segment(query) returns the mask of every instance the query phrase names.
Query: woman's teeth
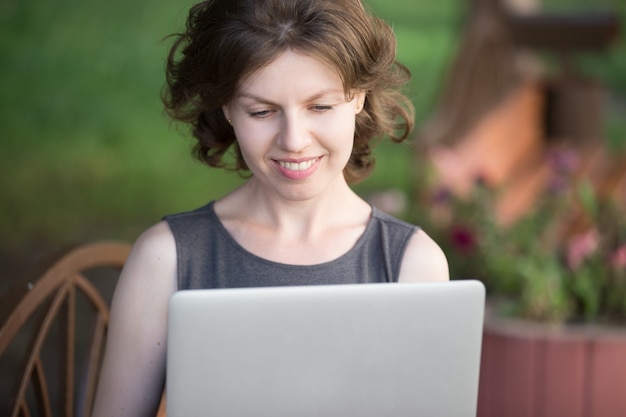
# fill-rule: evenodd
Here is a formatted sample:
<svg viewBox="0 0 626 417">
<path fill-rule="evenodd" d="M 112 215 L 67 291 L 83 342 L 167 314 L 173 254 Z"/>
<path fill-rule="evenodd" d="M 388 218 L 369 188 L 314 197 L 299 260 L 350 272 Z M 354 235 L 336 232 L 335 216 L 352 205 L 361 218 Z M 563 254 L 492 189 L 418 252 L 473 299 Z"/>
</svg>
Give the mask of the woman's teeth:
<svg viewBox="0 0 626 417">
<path fill-rule="evenodd" d="M 284 168 L 288 170 L 295 171 L 301 171 L 305 170 L 309 168 L 315 163 L 317 159 L 313 159 L 308 161 L 300 162 L 290 162 L 278 161 L 279 165 Z"/>
</svg>

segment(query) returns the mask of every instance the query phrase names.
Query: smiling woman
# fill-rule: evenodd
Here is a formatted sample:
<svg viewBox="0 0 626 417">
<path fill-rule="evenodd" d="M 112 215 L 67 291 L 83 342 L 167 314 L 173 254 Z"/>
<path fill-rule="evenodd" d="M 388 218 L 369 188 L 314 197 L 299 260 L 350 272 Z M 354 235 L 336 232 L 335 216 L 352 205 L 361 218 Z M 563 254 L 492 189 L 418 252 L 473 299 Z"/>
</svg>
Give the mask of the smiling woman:
<svg viewBox="0 0 626 417">
<path fill-rule="evenodd" d="M 408 70 L 395 61 L 395 39 L 389 25 L 369 14 L 358 0 L 207 0 L 191 8 L 185 33 L 176 36 L 169 56 L 164 104 L 172 117 L 189 125 L 197 142 L 194 155 L 212 167 L 225 167 L 224 154 L 235 149 L 234 168 L 249 173 L 247 181 L 229 193 L 193 211 L 170 215 L 144 232 L 136 242 L 120 278 L 112 304 L 109 337 L 93 416 L 154 415 L 165 380 L 166 317 L 168 300 L 175 291 L 193 289 L 448 280 L 447 260 L 439 247 L 422 229 L 374 209 L 351 189 L 351 184 L 365 178 L 372 170 L 371 141 L 387 137 L 399 143 L 407 137 L 413 124 L 412 105 L 398 90 L 409 78 Z"/>
<path fill-rule="evenodd" d="M 195 149 L 198 158 L 211 166 L 222 166 L 223 154 L 233 145 L 239 157 L 239 145 L 221 110 L 223 105 L 233 100 L 242 82 L 274 60 L 280 53 L 290 50 L 314 57 L 325 63 L 339 75 L 343 94 L 348 95 L 359 89 L 368 93 L 368 99 L 363 112 L 357 120 L 354 148 L 346 174 L 350 182 L 356 182 L 368 175 L 372 166 L 370 142 L 374 137 L 387 136 L 398 142 L 406 139 L 413 126 L 413 105 L 397 88 L 409 81 L 409 71 L 395 60 L 396 40 L 391 28 L 381 20 L 369 15 L 359 1 L 341 3 L 325 2 L 326 10 L 320 14 L 315 2 L 299 2 L 293 5 L 293 10 L 275 10 L 272 2 L 244 5 L 225 5 L 201 3 L 191 8 L 186 35 L 177 38 L 169 56 L 167 73 L 169 87 L 164 98 L 169 113 L 173 118 L 192 125 L 198 142 Z M 238 157 L 235 168 L 246 170 L 245 161 Z M 221 36 L 224 31 L 231 33 L 229 37 Z M 176 60 L 181 53 L 186 59 Z"/>
<path fill-rule="evenodd" d="M 169 215 L 142 234 L 135 244 L 120 277 L 112 303 L 108 341 L 93 416 L 154 416 L 165 381 L 166 316 L 169 297 L 176 291 L 193 289 L 448 280 L 448 265 L 440 248 L 422 229 L 374 209 L 351 189 L 351 184 L 366 177 L 372 170 L 371 141 L 388 137 L 399 143 L 407 137 L 413 124 L 412 104 L 398 90 L 408 79 L 408 70 L 395 61 L 395 38 L 388 24 L 368 13 L 359 0 L 207 0 L 191 8 L 185 33 L 176 36 L 167 64 L 167 88 L 163 98 L 170 116 L 189 125 L 197 142 L 194 155 L 212 167 L 225 167 L 224 154 L 234 148 L 236 169 L 250 173 L 246 183 L 193 211 Z"/>
<path fill-rule="evenodd" d="M 353 147 L 356 115 L 361 111 L 365 96 L 364 91 L 348 94 L 344 92 L 341 79 L 337 71 L 315 58 L 288 50 L 241 84 L 240 91 L 232 102 L 223 107 L 224 115 L 231 121 L 244 162 L 253 175 L 249 181 L 259 188 L 263 197 L 272 200 L 277 197 L 299 200 L 315 198 L 322 193 L 329 197 L 337 197 L 331 191 L 334 187 L 340 194 L 345 182 L 342 172 L 348 163 Z"/>
</svg>

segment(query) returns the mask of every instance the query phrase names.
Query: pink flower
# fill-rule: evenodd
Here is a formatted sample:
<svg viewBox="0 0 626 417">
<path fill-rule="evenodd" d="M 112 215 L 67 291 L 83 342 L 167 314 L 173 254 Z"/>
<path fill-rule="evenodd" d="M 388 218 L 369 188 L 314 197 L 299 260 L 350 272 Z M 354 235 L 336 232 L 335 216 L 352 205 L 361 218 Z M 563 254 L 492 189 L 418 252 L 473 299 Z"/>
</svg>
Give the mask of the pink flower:
<svg viewBox="0 0 626 417">
<path fill-rule="evenodd" d="M 575 236 L 568 242 L 567 249 L 567 264 L 573 271 L 581 265 L 583 261 L 597 250 L 599 245 L 599 235 L 596 229 L 592 229 L 580 235 Z"/>
<path fill-rule="evenodd" d="M 626 244 L 623 244 L 614 251 L 611 256 L 611 264 L 617 269 L 626 269 Z"/>
</svg>

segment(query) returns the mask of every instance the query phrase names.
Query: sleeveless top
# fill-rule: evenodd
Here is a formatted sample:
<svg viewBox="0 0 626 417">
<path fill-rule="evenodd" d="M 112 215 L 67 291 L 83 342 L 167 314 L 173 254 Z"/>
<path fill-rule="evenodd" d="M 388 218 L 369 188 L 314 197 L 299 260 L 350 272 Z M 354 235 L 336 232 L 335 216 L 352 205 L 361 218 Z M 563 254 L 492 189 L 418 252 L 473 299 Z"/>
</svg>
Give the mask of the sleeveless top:
<svg viewBox="0 0 626 417">
<path fill-rule="evenodd" d="M 332 261 L 311 265 L 293 265 L 274 262 L 252 254 L 237 243 L 223 225 L 215 213 L 212 201 L 206 205 L 193 211 L 170 215 L 164 217 L 173 233 L 177 249 L 178 290 L 221 288 L 340 284 L 393 282 L 398 280 L 401 261 L 409 239 L 418 228 L 372 207 L 372 214 L 364 232 L 353 247 L 346 253 Z"/>
</svg>

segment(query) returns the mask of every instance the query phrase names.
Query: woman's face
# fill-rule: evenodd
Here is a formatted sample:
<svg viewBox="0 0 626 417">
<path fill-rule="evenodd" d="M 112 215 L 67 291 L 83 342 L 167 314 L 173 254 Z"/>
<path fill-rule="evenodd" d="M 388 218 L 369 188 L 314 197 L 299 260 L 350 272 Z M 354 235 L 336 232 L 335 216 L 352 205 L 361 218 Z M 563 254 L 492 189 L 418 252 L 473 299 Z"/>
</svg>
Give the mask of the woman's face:
<svg viewBox="0 0 626 417">
<path fill-rule="evenodd" d="M 260 184 L 264 191 L 289 200 L 305 200 L 315 198 L 336 185 L 345 185 L 343 170 L 351 155 L 354 137 L 356 115 L 362 110 L 365 94 L 359 91 L 347 102 L 340 75 L 332 68 L 317 58 L 287 50 L 275 60 L 246 79 L 230 104 L 223 107 L 226 118 L 231 121 L 244 159 L 253 174 L 252 180 Z"/>
</svg>

